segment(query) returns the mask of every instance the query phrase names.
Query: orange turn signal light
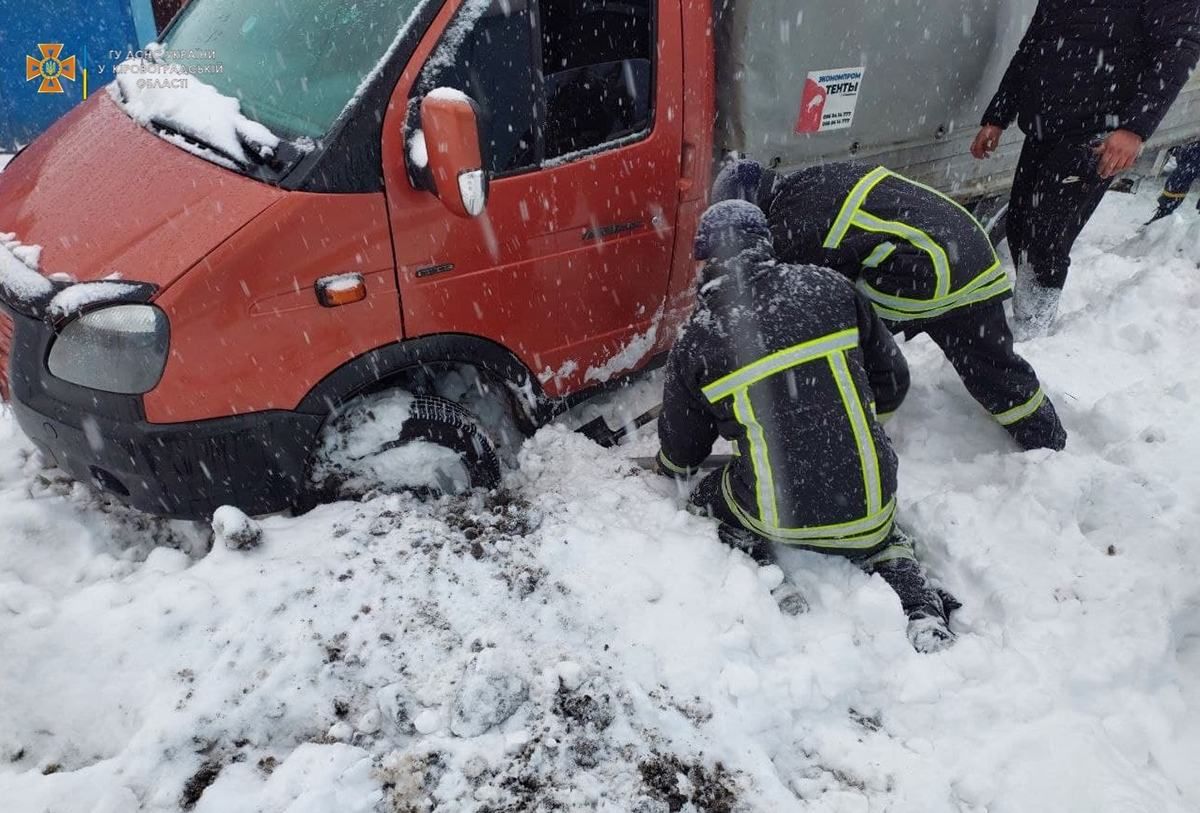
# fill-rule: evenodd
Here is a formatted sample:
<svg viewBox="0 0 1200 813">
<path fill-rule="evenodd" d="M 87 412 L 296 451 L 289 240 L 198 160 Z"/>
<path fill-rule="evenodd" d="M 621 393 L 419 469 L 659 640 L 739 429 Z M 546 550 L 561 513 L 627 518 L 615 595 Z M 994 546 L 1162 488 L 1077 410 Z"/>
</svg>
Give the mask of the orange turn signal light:
<svg viewBox="0 0 1200 813">
<path fill-rule="evenodd" d="M 354 273 L 323 277 L 317 281 L 315 287 L 317 298 L 321 305 L 327 307 L 335 307 L 354 303 L 365 299 L 367 295 L 367 290 L 365 282 L 361 274 Z"/>
</svg>

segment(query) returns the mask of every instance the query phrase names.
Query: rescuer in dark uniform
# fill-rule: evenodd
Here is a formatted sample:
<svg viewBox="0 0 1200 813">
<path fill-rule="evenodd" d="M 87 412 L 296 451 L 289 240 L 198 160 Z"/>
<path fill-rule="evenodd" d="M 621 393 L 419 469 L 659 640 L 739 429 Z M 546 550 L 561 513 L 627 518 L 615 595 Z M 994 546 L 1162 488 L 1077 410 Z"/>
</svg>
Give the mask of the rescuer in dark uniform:
<svg viewBox="0 0 1200 813">
<path fill-rule="evenodd" d="M 1013 321 L 1021 336 L 1037 335 L 1050 327 L 1070 267 L 1070 249 L 1117 174 L 1132 167 L 1144 143 L 1152 135 L 1187 80 L 1200 55 L 1200 0 L 1040 0 L 1030 25 L 982 121 L 982 127 L 970 150 L 977 159 L 987 157 L 996 147 L 1002 131 L 1016 120 L 1026 137 L 1014 181 L 1008 213 L 1007 234 L 1018 269 Z"/>
<path fill-rule="evenodd" d="M 743 159 L 725 165 L 714 184 L 712 200 L 739 198 L 756 202 L 766 212 L 778 257 L 782 262 L 814 264 L 832 268 L 854 281 L 893 333 L 902 331 L 910 338 L 924 331 L 941 348 L 973 397 L 1003 426 L 1023 449 L 1047 448 L 1061 451 L 1068 436 L 1031 366 L 1016 353 L 1002 303 L 1011 293 L 1011 286 L 983 228 L 964 208 L 935 190 L 880 167 L 854 163 L 831 163 L 780 176 L 752 160 Z"/>
<path fill-rule="evenodd" d="M 941 649 L 953 639 L 943 598 L 928 583 L 907 539 L 894 529 L 897 459 L 875 415 L 898 407 L 908 389 L 908 369 L 891 336 L 867 303 L 844 278 L 825 268 L 777 264 L 765 215 L 745 201 L 729 201 L 712 206 L 702 218 L 696 243 L 696 259 L 707 260 L 698 305 L 668 359 L 659 429 L 659 470 L 686 479 L 697 472 L 719 435 L 735 442 L 736 454 L 725 468 L 706 477 L 691 495 L 692 509 L 718 519 L 724 541 L 759 555 L 772 542 L 848 556 L 882 577 L 895 589 L 910 620 L 909 638 L 921 652 Z"/>
<path fill-rule="evenodd" d="M 1176 165 L 1166 182 L 1158 201 L 1158 207 L 1150 222 L 1157 220 L 1174 212 L 1182 203 L 1194 182 L 1200 175 L 1200 141 L 1179 148 L 1175 155 Z"/>
</svg>

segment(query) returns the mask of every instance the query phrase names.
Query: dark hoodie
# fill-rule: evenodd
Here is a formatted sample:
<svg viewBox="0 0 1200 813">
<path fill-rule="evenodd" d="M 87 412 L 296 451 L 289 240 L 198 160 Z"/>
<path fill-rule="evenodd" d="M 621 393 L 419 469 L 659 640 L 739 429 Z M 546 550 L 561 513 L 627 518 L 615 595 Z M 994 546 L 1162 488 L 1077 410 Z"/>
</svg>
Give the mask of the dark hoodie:
<svg viewBox="0 0 1200 813">
<path fill-rule="evenodd" d="M 1200 58 L 1200 0 L 1041 0 L 1029 27 L 982 122 L 1006 128 L 1015 118 L 1025 133 L 1039 140 L 1092 136 L 1121 127 L 1148 139 L 1155 131 Z"/>
<path fill-rule="evenodd" d="M 748 528 L 778 541 L 826 550 L 853 551 L 877 546 L 890 530 L 895 503 L 897 459 L 874 414 L 895 411 L 908 389 L 908 369 L 892 338 L 867 301 L 838 273 L 818 267 L 777 264 L 768 238 L 750 233 L 740 246 L 708 264 L 697 308 L 669 356 L 659 430 L 663 465 L 679 473 L 696 469 L 709 455 L 718 435 L 735 442 L 737 453 L 723 475 L 726 500 Z"/>
</svg>

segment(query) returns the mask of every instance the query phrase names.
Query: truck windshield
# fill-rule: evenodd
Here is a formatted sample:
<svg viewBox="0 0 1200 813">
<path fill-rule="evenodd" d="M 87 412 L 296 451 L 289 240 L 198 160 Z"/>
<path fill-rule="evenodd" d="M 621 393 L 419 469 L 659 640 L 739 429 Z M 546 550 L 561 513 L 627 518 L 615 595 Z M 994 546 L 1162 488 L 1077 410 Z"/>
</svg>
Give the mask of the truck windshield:
<svg viewBox="0 0 1200 813">
<path fill-rule="evenodd" d="M 242 113 L 285 138 L 323 137 L 400 35 L 422 0 L 192 0 L 163 41 L 167 61 L 192 68 L 197 78 L 240 101 Z"/>
</svg>

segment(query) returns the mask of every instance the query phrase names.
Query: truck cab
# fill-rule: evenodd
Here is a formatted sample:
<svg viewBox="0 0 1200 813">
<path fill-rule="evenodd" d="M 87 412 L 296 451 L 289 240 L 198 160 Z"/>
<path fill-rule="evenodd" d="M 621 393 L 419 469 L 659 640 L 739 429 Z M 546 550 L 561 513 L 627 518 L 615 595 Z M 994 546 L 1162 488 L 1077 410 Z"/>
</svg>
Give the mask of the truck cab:
<svg viewBox="0 0 1200 813">
<path fill-rule="evenodd" d="M 707 7 L 656 0 L 468 0 L 289 4 L 192 0 L 145 59 L 123 63 L 112 86 L 72 111 L 18 156 L 0 177 L 0 228 L 8 254 L 0 269 L 0 298 L 11 318 L 10 389 L 16 419 L 49 461 L 140 509 L 171 516 L 200 519 L 227 502 L 255 514 L 279 510 L 305 497 L 319 435 L 332 416 L 365 394 L 413 384 L 442 369 L 471 368 L 478 388 L 502 399 L 519 426 L 530 431 L 576 397 L 637 369 L 665 351 L 691 303 L 694 273 L 689 247 L 708 184 L 712 131 L 712 61 Z M 18 283 L 27 270 L 48 282 L 32 296 Z"/>
</svg>

